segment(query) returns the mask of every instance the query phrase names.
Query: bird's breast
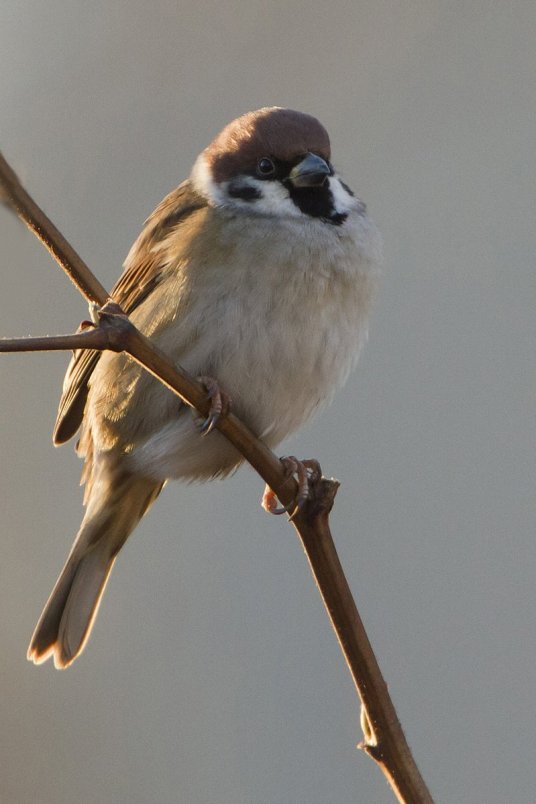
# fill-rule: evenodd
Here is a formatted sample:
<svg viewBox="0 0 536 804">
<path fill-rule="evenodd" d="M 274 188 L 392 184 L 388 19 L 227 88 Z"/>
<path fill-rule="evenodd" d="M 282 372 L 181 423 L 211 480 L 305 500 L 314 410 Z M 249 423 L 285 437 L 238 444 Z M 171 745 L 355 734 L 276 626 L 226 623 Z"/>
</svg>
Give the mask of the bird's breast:
<svg viewBox="0 0 536 804">
<path fill-rule="evenodd" d="M 305 234 L 303 225 L 290 224 L 275 234 L 271 226 L 254 225 L 230 239 L 233 247 L 224 265 L 215 260 L 213 265 L 207 260 L 204 276 L 197 276 L 191 289 L 195 300 L 189 314 L 192 324 L 196 321 L 198 337 L 177 359 L 191 372 L 213 374 L 233 398 L 233 409 L 258 433 L 274 444 L 296 429 L 320 407 L 329 401 L 336 390 L 343 384 L 355 362 L 367 333 L 368 311 L 375 281 L 370 256 L 363 246 L 367 236 L 359 219 L 346 237 L 328 225 L 314 221 Z"/>
<path fill-rule="evenodd" d="M 366 247 L 368 222 L 359 220 L 347 234 L 316 221 L 310 228 L 285 226 L 274 232 L 273 226 L 257 221 L 247 221 L 229 220 L 216 237 L 213 230 L 195 240 L 195 248 L 166 270 L 160 283 L 132 316 L 134 323 L 192 375 L 212 375 L 230 396 L 234 412 L 273 447 L 328 402 L 345 380 L 356 361 L 367 332 L 368 311 L 375 282 L 371 256 Z M 126 357 L 107 354 L 97 369 L 91 396 L 91 418 L 97 440 L 133 452 L 156 433 L 172 427 L 180 408 L 172 394 Z M 179 434 L 169 449 L 178 455 L 184 446 Z M 163 437 L 158 443 L 158 460 L 166 449 Z"/>
</svg>

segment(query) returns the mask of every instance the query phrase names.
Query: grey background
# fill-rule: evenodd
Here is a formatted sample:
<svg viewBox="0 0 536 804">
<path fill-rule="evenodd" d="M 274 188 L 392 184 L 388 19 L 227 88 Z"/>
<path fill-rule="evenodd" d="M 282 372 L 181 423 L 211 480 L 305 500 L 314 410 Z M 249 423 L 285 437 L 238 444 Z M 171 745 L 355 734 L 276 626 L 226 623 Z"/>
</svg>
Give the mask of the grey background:
<svg viewBox="0 0 536 804">
<path fill-rule="evenodd" d="M 386 259 L 368 345 L 354 377 L 327 413 L 279 450 L 319 458 L 325 470 L 343 482 L 332 521 L 340 555 L 418 763 L 438 802 L 534 802 L 534 689 L 536 681 L 534 492 L 535 110 L 534 94 L 536 10 L 533 0 L 509 2 L 231 2 L 3 0 L 0 10 L 0 146 L 29 188 L 107 286 L 111 286 L 146 214 L 187 174 L 196 154 L 233 116 L 265 104 L 288 105 L 317 115 L 331 132 L 335 163 L 368 205 L 384 236 Z M 91 641 L 82 659 L 64 674 L 25 662 L 26 644 L 81 519 L 80 466 L 70 446 L 54 451 L 50 438 L 66 356 L 20 356 L 0 360 L 1 528 L 0 801 L 27 804 L 179 802 L 189 804 L 313 804 L 394 801 L 378 770 L 354 747 L 360 736 L 354 691 L 298 542 L 285 523 L 260 511 L 261 481 L 246 467 L 230 480 L 202 487 L 171 485 L 133 536 L 116 567 Z M 85 304 L 34 238 L 1 209 L 1 335 L 70 332 L 86 314 Z"/>
</svg>

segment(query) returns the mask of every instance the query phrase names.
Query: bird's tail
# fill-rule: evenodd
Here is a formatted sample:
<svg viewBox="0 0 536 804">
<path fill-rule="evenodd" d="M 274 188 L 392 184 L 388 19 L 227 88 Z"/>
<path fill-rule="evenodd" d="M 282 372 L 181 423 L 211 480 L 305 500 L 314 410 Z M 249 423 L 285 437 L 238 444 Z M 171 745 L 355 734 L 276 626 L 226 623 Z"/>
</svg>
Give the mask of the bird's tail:
<svg viewBox="0 0 536 804">
<path fill-rule="evenodd" d="M 34 632 L 28 651 L 28 659 L 39 665 L 53 655 L 56 668 L 63 669 L 70 665 L 82 651 L 87 641 L 100 604 L 103 593 L 117 554 L 136 525 L 158 495 L 163 485 L 142 477 L 122 472 L 113 472 L 114 477 L 101 478 L 90 492 L 87 510 L 71 552 L 42 613 Z"/>
</svg>

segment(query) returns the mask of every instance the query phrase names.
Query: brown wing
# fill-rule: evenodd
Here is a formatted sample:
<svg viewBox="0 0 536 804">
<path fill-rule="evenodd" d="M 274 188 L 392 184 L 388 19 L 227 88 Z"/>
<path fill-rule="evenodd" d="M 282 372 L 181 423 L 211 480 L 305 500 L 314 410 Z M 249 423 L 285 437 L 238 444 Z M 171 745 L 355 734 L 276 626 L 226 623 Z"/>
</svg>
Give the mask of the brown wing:
<svg viewBox="0 0 536 804">
<path fill-rule="evenodd" d="M 155 247 L 171 229 L 197 210 L 206 206 L 206 201 L 192 189 L 190 182 L 186 181 L 166 197 L 147 220 L 143 230 L 131 249 L 125 262 L 125 269 L 111 292 L 111 296 L 128 315 L 149 295 L 159 280 L 162 268 L 160 260 L 160 251 Z M 81 425 L 88 393 L 88 384 L 92 373 L 100 357 L 100 352 L 85 350 L 74 352 L 67 370 L 53 434 L 53 442 L 57 445 L 64 443 L 74 435 Z"/>
</svg>

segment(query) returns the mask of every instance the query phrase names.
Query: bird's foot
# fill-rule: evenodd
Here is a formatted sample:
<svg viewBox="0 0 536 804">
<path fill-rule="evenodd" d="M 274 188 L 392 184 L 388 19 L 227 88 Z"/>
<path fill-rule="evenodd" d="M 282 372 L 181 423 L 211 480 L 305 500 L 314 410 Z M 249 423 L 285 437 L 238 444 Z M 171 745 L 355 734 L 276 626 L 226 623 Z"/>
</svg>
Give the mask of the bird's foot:
<svg viewBox="0 0 536 804">
<path fill-rule="evenodd" d="M 210 403 L 209 413 L 205 419 L 199 418 L 196 419 L 200 434 L 204 436 L 208 435 L 214 428 L 221 417 L 226 416 L 229 412 L 231 404 L 231 400 L 228 394 L 221 389 L 217 380 L 209 376 L 200 376 L 196 379 L 206 388 Z"/>
<path fill-rule="evenodd" d="M 310 499 L 315 488 L 322 478 L 322 472 L 319 462 L 314 459 L 299 460 L 293 456 L 288 456 L 280 459 L 288 477 L 295 476 L 298 484 L 298 490 L 295 499 L 287 506 L 277 508 L 277 494 L 266 484 L 261 503 L 262 507 L 268 512 L 277 515 L 288 513 L 291 519 L 302 510 Z"/>
</svg>

